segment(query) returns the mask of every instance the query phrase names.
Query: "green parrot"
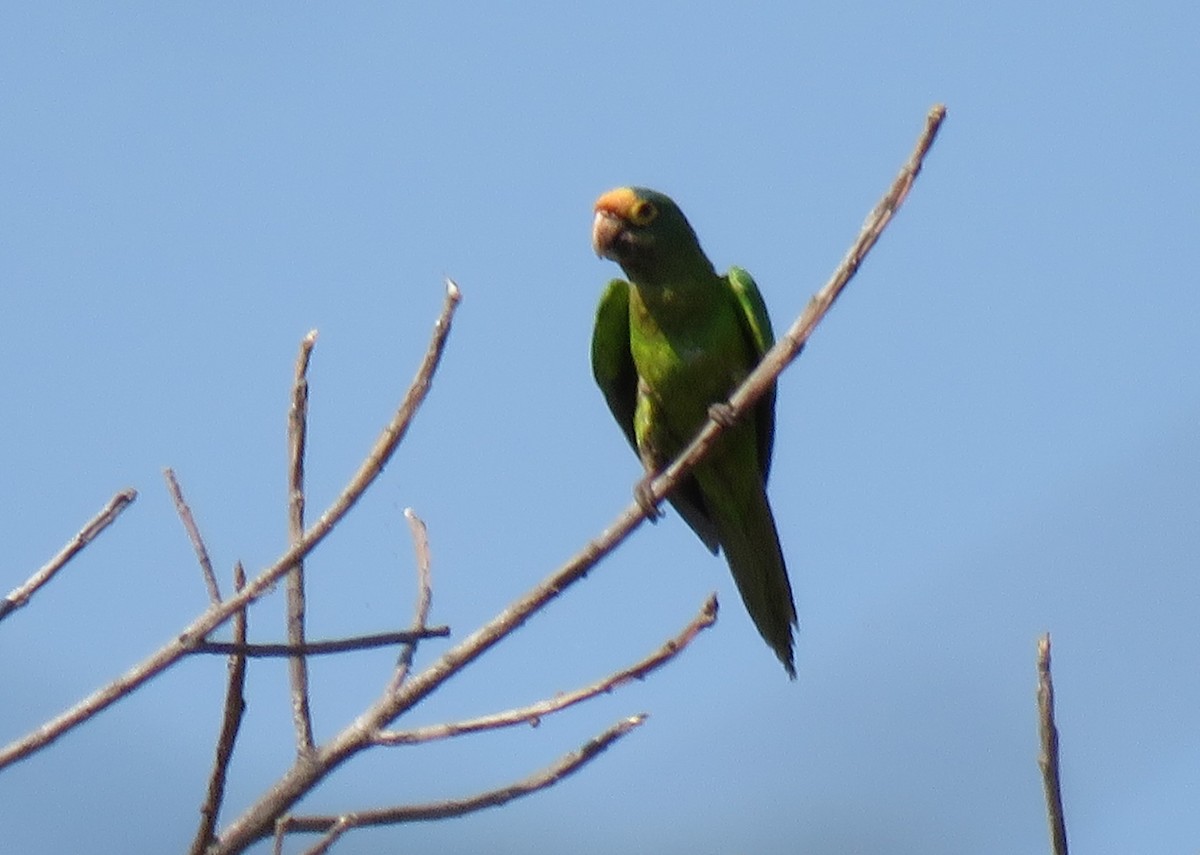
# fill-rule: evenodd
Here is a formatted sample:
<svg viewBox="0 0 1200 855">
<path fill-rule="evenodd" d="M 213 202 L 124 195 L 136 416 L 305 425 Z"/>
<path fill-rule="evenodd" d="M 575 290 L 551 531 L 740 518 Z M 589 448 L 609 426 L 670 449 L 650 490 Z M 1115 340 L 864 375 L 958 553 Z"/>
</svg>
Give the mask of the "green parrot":
<svg viewBox="0 0 1200 855">
<path fill-rule="evenodd" d="M 747 272 L 736 267 L 718 276 L 681 209 L 667 196 L 645 188 L 625 187 L 607 192 L 596 201 L 592 238 L 597 255 L 616 261 L 630 280 L 611 280 L 600 299 L 592 342 L 592 370 L 611 411 L 651 477 L 663 469 L 694 437 L 714 410 L 719 418 L 729 396 L 774 343 L 768 312 L 755 283 Z M 774 387 L 745 416 L 721 435 L 716 446 L 668 498 L 713 555 L 723 549 L 739 592 L 758 631 L 794 680 L 793 633 L 797 618 L 785 562 L 765 490 L 774 442 Z M 643 506 L 644 480 L 635 492 Z"/>
</svg>

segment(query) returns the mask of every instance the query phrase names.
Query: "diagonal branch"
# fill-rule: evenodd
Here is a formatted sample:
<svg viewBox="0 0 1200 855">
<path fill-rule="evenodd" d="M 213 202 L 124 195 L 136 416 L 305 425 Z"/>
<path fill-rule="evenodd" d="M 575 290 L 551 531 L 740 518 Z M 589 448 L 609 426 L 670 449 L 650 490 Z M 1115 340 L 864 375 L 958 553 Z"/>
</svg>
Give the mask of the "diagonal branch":
<svg viewBox="0 0 1200 855">
<path fill-rule="evenodd" d="M 378 476 L 395 451 L 428 393 L 448 337 L 453 316 L 462 296 L 456 284 L 447 279 L 447 294 L 428 349 L 415 377 L 397 411 L 341 494 L 307 531 L 303 539 L 292 546 L 241 591 L 202 613 L 175 638 L 112 682 L 24 736 L 0 748 L 0 769 L 25 758 L 47 746 L 65 733 L 114 703 L 186 656 L 192 647 L 250 603 L 264 595 L 290 568 L 305 557 L 329 534 Z"/>
<path fill-rule="evenodd" d="M 377 732 L 440 687 L 447 680 L 523 624 L 528 618 L 580 579 L 646 519 L 646 512 L 636 500 L 601 535 L 587 544 L 556 571 L 446 653 L 424 671 L 406 681 L 399 691 L 383 695 L 349 727 L 318 749 L 308 763 L 295 763 L 266 794 L 226 828 L 211 854 L 239 852 L 254 841 L 270 835 L 273 822 L 338 765 L 370 745 Z M 945 115 L 945 108 L 938 104 L 930 111 L 915 150 L 886 194 L 870 215 L 862 231 L 828 283 L 811 300 L 802 315 L 730 398 L 731 424 L 757 400 L 791 362 L 850 279 L 906 197 Z M 721 423 L 711 419 L 684 452 L 649 486 L 656 500 L 670 493 L 705 454 L 723 428 Z"/>
<path fill-rule="evenodd" d="M 97 515 L 90 520 L 53 558 L 39 569 L 24 583 L 9 593 L 0 603 L 0 620 L 25 604 L 36 591 L 51 580 L 58 571 L 91 542 L 106 528 L 113 523 L 123 510 L 137 498 L 137 490 L 127 489 L 116 494 Z"/>
<path fill-rule="evenodd" d="M 621 720 L 576 750 L 565 755 L 550 766 L 523 780 L 507 786 L 465 798 L 413 805 L 405 805 L 357 812 L 343 816 L 325 815 L 298 816 L 285 818 L 280 823 L 287 832 L 326 832 L 341 822 L 355 826 L 384 825 L 453 817 L 504 804 L 516 798 L 533 793 L 557 783 L 581 768 L 646 720 L 647 714 L 638 714 Z"/>
<path fill-rule="evenodd" d="M 1068 850 L 1060 777 L 1058 735 L 1054 713 L 1054 693 L 1051 672 L 1051 646 L 1049 632 L 1039 639 L 1037 659 L 1038 680 L 1037 699 L 1041 752 L 1038 760 L 1043 778 L 1052 855 L 1067 855 Z"/>
<path fill-rule="evenodd" d="M 913 152 L 888 191 L 868 216 L 857 238 L 829 280 L 811 299 L 801 315 L 768 352 L 728 401 L 731 423 L 746 414 L 774 384 L 778 376 L 795 358 L 851 279 L 905 200 L 935 139 L 946 113 L 944 105 L 934 105 L 927 116 L 925 127 Z M 687 448 L 649 486 L 656 502 L 668 495 L 703 457 L 724 429 L 720 422 L 710 419 Z M 645 515 L 636 504 L 619 521 L 617 528 L 636 527 Z"/>
<path fill-rule="evenodd" d="M 291 407 L 288 414 L 289 486 L 288 526 L 291 543 L 295 545 L 303 539 L 305 502 L 304 483 L 304 460 L 307 437 L 308 383 L 307 372 L 317 335 L 316 330 L 311 330 L 302 341 L 296 365 Z M 305 754 L 312 750 L 313 742 L 313 727 L 311 715 L 307 663 L 302 652 L 289 657 L 288 669 L 292 700 L 292 709 L 298 753 Z M 305 618 L 306 608 L 303 560 L 298 560 L 289 570 L 287 576 L 287 606 L 286 625 L 289 644 L 302 649 L 305 641 Z"/>
<path fill-rule="evenodd" d="M 227 686 L 222 724 L 216 747 L 216 753 L 205 798 L 200 810 L 201 820 L 188 855 L 203 855 L 214 838 L 216 823 L 224 797 L 228 770 L 237 736 L 245 710 L 244 690 L 247 665 L 245 655 L 234 654 L 229 657 Z M 232 625 L 235 643 L 245 644 L 247 635 L 247 611 L 245 608 L 233 616 Z M 234 587 L 235 593 L 243 588 L 246 580 L 243 566 L 240 561 L 234 566 Z"/>
<path fill-rule="evenodd" d="M 168 467 L 162 471 L 174 505 L 196 554 L 211 603 L 219 603 L 221 599 L 220 589 L 214 571 L 210 556 L 196 523 L 191 509 L 183 495 L 174 470 Z"/>
<path fill-rule="evenodd" d="M 649 656 L 627 668 L 612 674 L 588 686 L 523 707 L 477 718 L 428 726 L 405 731 L 382 731 L 373 739 L 376 745 L 409 745 L 520 724 L 538 725 L 543 717 L 613 690 L 626 683 L 644 678 L 677 656 L 704 630 L 716 623 L 718 607 L 716 594 L 708 598 L 695 618 L 677 635 Z"/>
</svg>

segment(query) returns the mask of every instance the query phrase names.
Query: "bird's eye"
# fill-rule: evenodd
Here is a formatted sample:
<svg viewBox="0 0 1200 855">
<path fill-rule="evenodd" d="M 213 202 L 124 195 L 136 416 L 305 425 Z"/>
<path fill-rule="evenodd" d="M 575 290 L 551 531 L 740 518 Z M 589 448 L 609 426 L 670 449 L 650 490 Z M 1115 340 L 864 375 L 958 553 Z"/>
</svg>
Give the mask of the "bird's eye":
<svg viewBox="0 0 1200 855">
<path fill-rule="evenodd" d="M 656 206 L 652 202 L 645 200 L 639 200 L 632 207 L 629 213 L 629 218 L 632 223 L 638 226 L 643 226 L 647 225 L 654 220 L 658 213 Z"/>
</svg>

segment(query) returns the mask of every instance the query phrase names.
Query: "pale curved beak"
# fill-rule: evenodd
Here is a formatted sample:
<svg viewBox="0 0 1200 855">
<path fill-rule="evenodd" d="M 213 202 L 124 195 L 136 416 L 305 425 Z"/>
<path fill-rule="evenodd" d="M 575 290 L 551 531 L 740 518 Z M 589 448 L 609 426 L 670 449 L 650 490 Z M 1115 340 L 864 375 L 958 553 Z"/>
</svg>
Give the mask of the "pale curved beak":
<svg viewBox="0 0 1200 855">
<path fill-rule="evenodd" d="M 619 217 L 608 211 L 600 209 L 596 211 L 593 223 L 592 234 L 592 246 L 598 257 L 614 259 L 614 245 L 623 231 L 624 227 Z"/>
</svg>

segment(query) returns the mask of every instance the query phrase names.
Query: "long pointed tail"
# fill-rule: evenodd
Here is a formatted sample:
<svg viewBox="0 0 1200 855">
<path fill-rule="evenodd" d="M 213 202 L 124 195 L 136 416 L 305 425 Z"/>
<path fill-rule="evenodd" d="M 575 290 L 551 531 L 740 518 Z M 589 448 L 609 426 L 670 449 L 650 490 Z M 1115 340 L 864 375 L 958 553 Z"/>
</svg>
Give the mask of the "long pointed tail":
<svg viewBox="0 0 1200 855">
<path fill-rule="evenodd" d="M 738 494 L 740 501 L 734 502 L 728 492 L 717 503 L 724 505 L 715 515 L 722 546 L 739 592 L 759 633 L 775 653 L 791 678 L 795 679 L 792 628 L 798 625 L 791 587 L 772 513 L 762 484 L 756 481 Z"/>
</svg>

